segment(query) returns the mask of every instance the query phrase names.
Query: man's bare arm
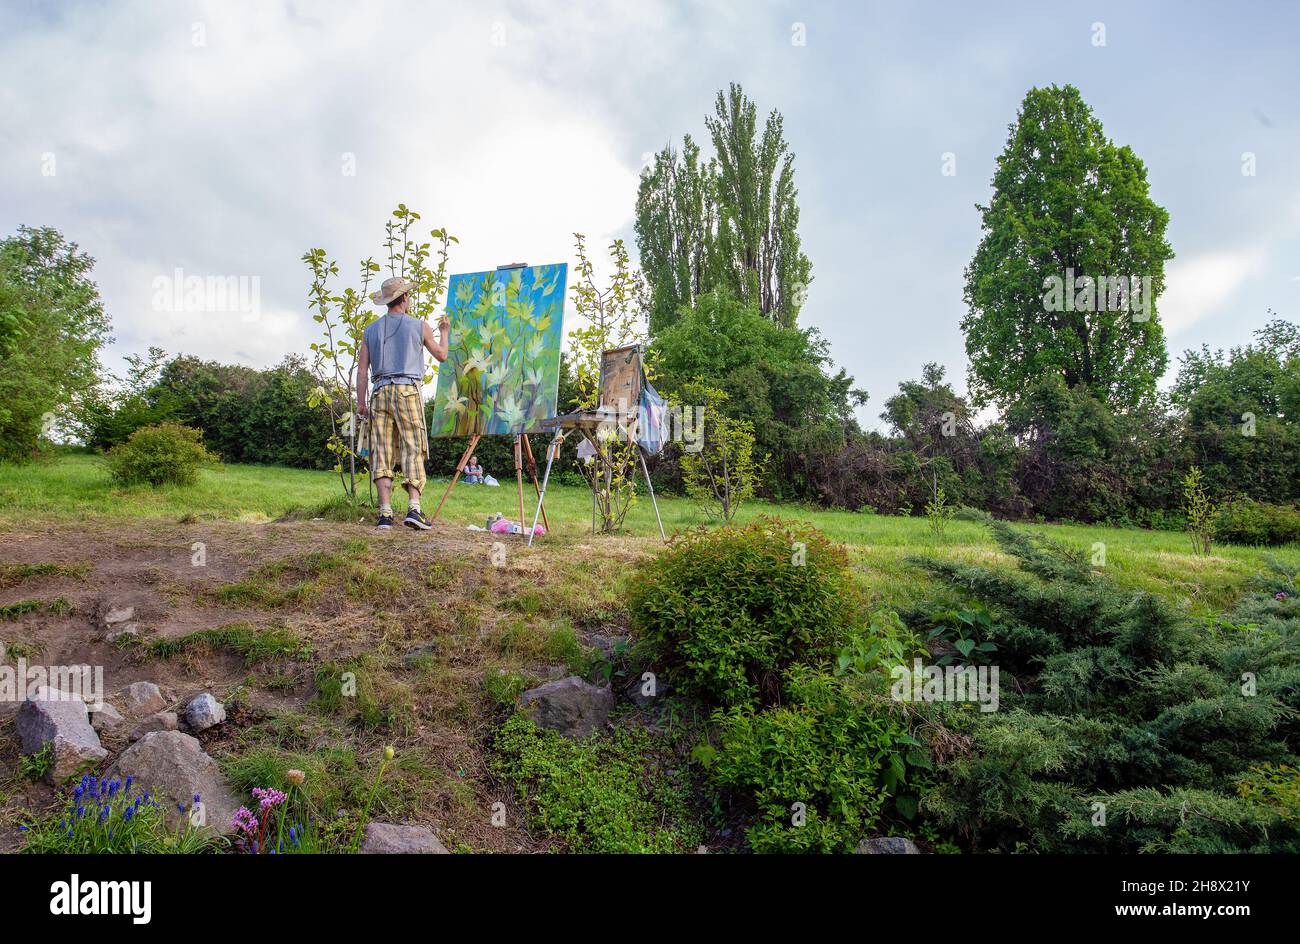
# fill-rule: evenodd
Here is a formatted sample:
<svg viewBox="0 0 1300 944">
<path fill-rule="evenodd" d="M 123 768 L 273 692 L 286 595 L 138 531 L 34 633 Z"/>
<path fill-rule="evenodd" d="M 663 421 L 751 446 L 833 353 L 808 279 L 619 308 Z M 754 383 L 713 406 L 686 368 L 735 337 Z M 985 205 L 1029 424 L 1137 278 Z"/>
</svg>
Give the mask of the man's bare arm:
<svg viewBox="0 0 1300 944">
<path fill-rule="evenodd" d="M 439 363 L 446 361 L 448 353 L 449 320 L 445 314 L 439 319 L 438 326 L 440 338 L 435 340 L 432 326 L 426 320 L 423 330 L 423 340 L 426 348 Z"/>
</svg>

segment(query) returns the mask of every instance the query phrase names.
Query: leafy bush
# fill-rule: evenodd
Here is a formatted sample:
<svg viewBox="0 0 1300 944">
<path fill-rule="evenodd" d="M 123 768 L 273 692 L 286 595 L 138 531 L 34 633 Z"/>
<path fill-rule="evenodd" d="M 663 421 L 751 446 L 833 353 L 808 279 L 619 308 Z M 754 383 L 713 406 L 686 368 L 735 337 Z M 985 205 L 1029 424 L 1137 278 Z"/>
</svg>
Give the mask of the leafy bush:
<svg viewBox="0 0 1300 944">
<path fill-rule="evenodd" d="M 770 700 L 780 691 L 782 676 L 791 666 L 829 660 L 844 644 L 860 612 L 860 597 L 848 569 L 846 553 L 813 527 L 761 517 L 743 528 L 730 527 L 686 533 L 659 557 L 642 564 L 630 582 L 629 604 L 635 624 L 645 639 L 657 648 L 664 668 L 691 688 L 724 705 L 749 704 L 759 699 Z"/>
<path fill-rule="evenodd" d="M 199 468 L 216 461 L 214 456 L 202 446 L 200 431 L 173 423 L 164 423 L 139 429 L 132 433 L 126 442 L 109 451 L 107 461 L 114 480 L 121 485 L 147 484 L 156 488 L 165 484 L 190 485 L 197 481 Z"/>
<path fill-rule="evenodd" d="M 578 743 L 537 727 L 526 715 L 516 714 L 500 729 L 494 747 L 493 772 L 514 784 L 531 824 L 564 841 L 570 851 L 600 853 L 664 853 L 694 850 L 701 834 L 687 812 L 685 785 L 672 780 L 670 775 L 657 769 L 654 759 L 662 745 L 645 731 L 620 729 L 610 738 L 592 737 Z"/>
<path fill-rule="evenodd" d="M 722 740 L 711 769 L 714 779 L 722 788 L 747 792 L 757 807 L 757 821 L 745 833 L 754 852 L 849 852 L 873 826 L 889 794 L 906 778 L 906 752 L 914 751 L 914 761 L 928 763 L 893 704 L 848 678 L 837 678 L 802 666 L 791 670 L 786 684 L 787 704 L 755 713 L 741 705 L 715 714 Z"/>
<path fill-rule="evenodd" d="M 1261 503 L 1248 498 L 1240 498 L 1221 506 L 1216 519 L 1215 533 L 1219 539 L 1227 543 L 1243 545 L 1282 545 L 1300 540 L 1300 511 L 1287 507 Z"/>
</svg>

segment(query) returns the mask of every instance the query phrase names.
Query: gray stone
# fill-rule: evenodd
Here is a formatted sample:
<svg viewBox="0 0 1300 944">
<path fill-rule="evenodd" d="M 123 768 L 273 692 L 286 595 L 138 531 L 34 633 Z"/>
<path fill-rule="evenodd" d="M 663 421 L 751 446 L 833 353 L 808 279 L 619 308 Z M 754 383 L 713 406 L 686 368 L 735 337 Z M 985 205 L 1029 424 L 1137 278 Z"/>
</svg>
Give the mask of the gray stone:
<svg viewBox="0 0 1300 944">
<path fill-rule="evenodd" d="M 91 713 L 91 724 L 95 731 L 102 734 L 113 734 L 120 730 L 125 723 L 125 719 L 119 711 L 111 704 L 104 702 L 99 708 Z"/>
<path fill-rule="evenodd" d="M 118 606 L 108 603 L 103 608 L 101 619 L 104 626 L 109 627 L 131 620 L 135 614 L 135 607 L 131 605 L 124 605 Z"/>
<path fill-rule="evenodd" d="M 359 851 L 362 854 L 450 854 L 432 830 L 422 827 L 380 823 L 371 823 L 366 825 L 362 844 Z"/>
<path fill-rule="evenodd" d="M 534 721 L 540 726 L 572 738 L 582 738 L 604 728 L 614 703 L 614 696 L 610 689 L 593 685 L 576 676 L 546 683 L 522 693 L 521 703 L 532 709 Z"/>
<path fill-rule="evenodd" d="M 140 717 L 155 713 L 164 709 L 167 705 L 167 701 L 158 686 L 154 682 L 142 681 L 127 686 L 121 693 L 127 716 Z"/>
<path fill-rule="evenodd" d="M 159 731 L 175 731 L 178 727 L 178 717 L 175 712 L 163 711 L 150 716 L 140 723 L 130 732 L 128 739 L 133 742 L 152 732 Z"/>
<path fill-rule="evenodd" d="M 120 639 L 129 637 L 133 638 L 138 636 L 140 631 L 138 623 L 128 623 L 121 625 L 117 625 L 110 627 L 105 636 L 105 640 L 110 643 L 117 643 Z"/>
<path fill-rule="evenodd" d="M 121 754 L 114 766 L 114 772 L 120 777 L 133 776 L 141 789 L 151 791 L 162 804 L 170 822 L 174 824 L 181 818 L 176 804 L 183 803 L 188 811 L 193 807 L 195 794 L 201 797 L 203 822 L 194 824 L 220 834 L 233 833 L 232 818 L 240 804 L 231 786 L 222 775 L 216 761 L 204 752 L 197 739 L 177 731 L 157 731 L 146 734 Z"/>
<path fill-rule="evenodd" d="M 54 764 L 45 774 L 46 781 L 53 784 L 58 783 L 86 767 L 97 764 L 108 755 L 90 723 L 85 702 L 81 697 L 41 685 L 33 697 L 24 702 L 16 715 L 15 724 L 24 755 L 38 754 L 47 744 L 52 745 Z"/>
<path fill-rule="evenodd" d="M 655 674 L 653 681 L 652 694 L 647 694 L 642 690 L 650 687 L 650 680 L 644 679 L 642 675 L 651 673 L 643 673 L 628 680 L 623 687 L 623 693 L 630 701 L 640 707 L 647 707 L 656 703 L 666 694 L 667 688 L 666 684 Z"/>
<path fill-rule="evenodd" d="M 878 837 L 862 840 L 855 850 L 855 854 L 921 854 L 919 848 L 910 840 L 903 837 Z"/>
<path fill-rule="evenodd" d="M 205 692 L 192 700 L 186 707 L 184 711 L 184 717 L 187 725 L 192 732 L 201 732 L 225 721 L 226 717 L 225 707 L 210 694 Z"/>
</svg>

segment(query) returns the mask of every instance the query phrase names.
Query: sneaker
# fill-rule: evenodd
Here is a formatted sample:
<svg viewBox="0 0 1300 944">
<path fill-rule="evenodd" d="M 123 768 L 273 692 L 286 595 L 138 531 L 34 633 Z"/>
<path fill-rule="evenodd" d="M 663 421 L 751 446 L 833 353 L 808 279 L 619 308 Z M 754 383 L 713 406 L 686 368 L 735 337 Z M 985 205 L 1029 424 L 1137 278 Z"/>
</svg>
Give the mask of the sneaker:
<svg viewBox="0 0 1300 944">
<path fill-rule="evenodd" d="M 380 514 L 376 526 L 377 529 L 382 530 L 387 530 L 392 528 L 393 524 L 393 518 L 391 514 L 387 515 Z"/>
<path fill-rule="evenodd" d="M 414 529 L 429 530 L 432 526 L 430 521 L 418 510 L 409 510 L 404 521 L 405 525 Z"/>
</svg>

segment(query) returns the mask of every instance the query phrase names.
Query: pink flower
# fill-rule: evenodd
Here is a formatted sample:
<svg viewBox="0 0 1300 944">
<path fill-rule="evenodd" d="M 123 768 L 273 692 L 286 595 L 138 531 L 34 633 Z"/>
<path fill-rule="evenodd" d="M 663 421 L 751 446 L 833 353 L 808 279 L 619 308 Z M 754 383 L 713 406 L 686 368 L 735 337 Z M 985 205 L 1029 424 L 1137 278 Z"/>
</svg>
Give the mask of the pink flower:
<svg viewBox="0 0 1300 944">
<path fill-rule="evenodd" d="M 269 788 L 253 788 L 251 792 L 260 802 L 260 806 L 262 810 L 267 810 L 283 802 L 288 798 L 285 792 Z"/>
<path fill-rule="evenodd" d="M 255 815 L 247 807 L 240 807 L 235 813 L 232 819 L 232 826 L 235 828 L 251 835 L 256 835 L 260 825 Z"/>
</svg>

